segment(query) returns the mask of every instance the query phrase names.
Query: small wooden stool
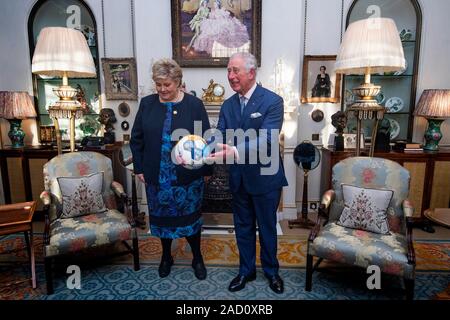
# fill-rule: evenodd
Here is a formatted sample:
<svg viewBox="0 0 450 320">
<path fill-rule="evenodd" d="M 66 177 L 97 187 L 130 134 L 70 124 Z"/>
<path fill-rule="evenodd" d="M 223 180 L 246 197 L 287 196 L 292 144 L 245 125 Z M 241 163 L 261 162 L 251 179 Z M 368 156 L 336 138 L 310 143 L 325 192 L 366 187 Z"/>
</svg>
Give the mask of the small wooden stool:
<svg viewBox="0 0 450 320">
<path fill-rule="evenodd" d="M 31 277 L 33 290 L 36 286 L 36 282 L 35 263 L 33 241 L 32 219 L 36 206 L 36 201 L 27 202 L 5 205 L 0 205 L 0 236 L 23 232 L 24 233 L 31 266 Z M 29 232 L 29 238 L 27 237 Z"/>
</svg>

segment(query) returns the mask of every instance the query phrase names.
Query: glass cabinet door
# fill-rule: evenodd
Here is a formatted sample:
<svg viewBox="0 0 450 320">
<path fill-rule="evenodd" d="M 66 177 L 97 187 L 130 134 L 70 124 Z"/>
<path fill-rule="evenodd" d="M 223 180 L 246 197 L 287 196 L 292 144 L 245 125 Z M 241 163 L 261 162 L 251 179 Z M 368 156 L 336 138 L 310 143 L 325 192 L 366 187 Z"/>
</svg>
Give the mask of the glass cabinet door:
<svg viewBox="0 0 450 320">
<path fill-rule="evenodd" d="M 76 119 L 76 127 L 75 136 L 77 140 L 82 139 L 84 136 L 93 134 L 100 129 L 100 124 L 97 120 L 100 109 L 100 86 L 98 73 L 99 69 L 96 24 L 94 16 L 89 8 L 83 1 L 77 0 L 40 0 L 34 5 L 29 18 L 28 27 L 31 56 L 32 58 L 39 33 L 44 27 L 56 27 L 54 26 L 73 28 L 81 31 L 85 37 L 88 45 L 92 54 L 97 72 L 97 78 L 69 78 L 69 85 L 78 90 L 77 99 L 82 105 L 86 111 L 81 119 Z M 47 134 L 43 135 L 42 133 L 47 131 L 42 128 L 48 128 L 53 126 L 53 122 L 48 115 L 48 109 L 51 104 L 58 100 L 58 97 L 53 93 L 53 89 L 62 84 L 62 78 L 56 77 L 52 78 L 38 75 L 33 75 L 33 84 L 37 105 L 38 123 L 41 128 L 40 142 L 52 142 L 53 138 Z M 63 140 L 69 140 L 68 131 L 69 123 L 69 119 L 60 119 L 60 126 Z"/>
<path fill-rule="evenodd" d="M 406 63 L 406 69 L 402 71 L 380 74 L 372 74 L 372 83 L 381 86 L 381 91 L 377 98 L 378 103 L 386 108 L 385 118 L 389 120 L 391 127 L 391 141 L 402 140 L 410 140 L 412 136 L 413 113 L 415 105 L 419 50 L 421 31 L 421 11 L 417 0 L 355 0 L 349 10 L 347 18 L 347 26 L 355 21 L 377 16 L 392 18 L 396 23 L 403 46 Z M 364 75 L 345 75 L 343 79 L 343 89 L 342 109 L 344 110 L 352 103 L 355 98 L 351 90 L 364 82 Z M 373 121 L 363 121 L 364 137 L 370 137 Z M 356 131 L 356 123 L 355 119 L 349 119 L 347 128 L 349 132 Z"/>
</svg>

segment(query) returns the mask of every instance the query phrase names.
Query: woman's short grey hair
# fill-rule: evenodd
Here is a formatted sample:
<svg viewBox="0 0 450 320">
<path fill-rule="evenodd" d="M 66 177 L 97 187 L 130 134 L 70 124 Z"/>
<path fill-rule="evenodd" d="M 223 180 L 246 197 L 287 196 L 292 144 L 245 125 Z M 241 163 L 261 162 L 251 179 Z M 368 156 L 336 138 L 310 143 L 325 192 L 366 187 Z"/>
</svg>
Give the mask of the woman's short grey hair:
<svg viewBox="0 0 450 320">
<path fill-rule="evenodd" d="M 231 55 L 230 60 L 236 58 L 240 58 L 244 60 L 245 67 L 247 72 L 248 72 L 253 69 L 254 71 L 255 69 L 255 75 L 257 71 L 257 61 L 254 55 L 250 53 L 246 52 L 238 52 Z"/>
<path fill-rule="evenodd" d="M 170 79 L 171 80 L 178 83 L 180 86 L 182 82 L 182 70 L 176 61 L 166 58 L 162 59 L 158 60 L 153 64 L 152 69 L 152 78 L 154 81 Z"/>
</svg>

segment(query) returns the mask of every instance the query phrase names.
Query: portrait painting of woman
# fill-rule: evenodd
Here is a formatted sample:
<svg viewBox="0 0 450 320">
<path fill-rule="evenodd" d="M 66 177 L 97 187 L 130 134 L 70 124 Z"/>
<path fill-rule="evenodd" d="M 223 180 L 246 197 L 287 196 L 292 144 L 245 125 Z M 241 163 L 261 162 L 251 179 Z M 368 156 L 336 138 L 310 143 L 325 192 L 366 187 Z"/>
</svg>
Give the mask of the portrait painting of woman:
<svg viewBox="0 0 450 320">
<path fill-rule="evenodd" d="M 260 51 L 260 10 L 261 0 L 172 0 L 172 18 L 174 58 L 183 66 L 201 66 L 210 63 L 225 66 L 228 58 L 235 52 L 250 52 L 258 56 L 257 51 Z"/>
</svg>

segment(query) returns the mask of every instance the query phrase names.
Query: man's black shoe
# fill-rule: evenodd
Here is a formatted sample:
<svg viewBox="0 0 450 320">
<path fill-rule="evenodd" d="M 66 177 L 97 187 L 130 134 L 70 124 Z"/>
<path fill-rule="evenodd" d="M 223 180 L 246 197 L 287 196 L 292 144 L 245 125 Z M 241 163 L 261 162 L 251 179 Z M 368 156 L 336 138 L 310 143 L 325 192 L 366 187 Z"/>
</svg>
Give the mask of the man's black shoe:
<svg viewBox="0 0 450 320">
<path fill-rule="evenodd" d="M 284 292 L 284 286 L 283 281 L 279 275 L 273 275 L 275 276 L 267 277 L 269 281 L 269 285 L 272 290 L 273 291 L 278 294 L 280 294 Z"/>
<path fill-rule="evenodd" d="M 171 259 L 162 259 L 158 269 L 159 275 L 162 278 L 166 277 L 170 274 L 171 270 L 171 266 L 173 265 L 174 261 L 172 257 L 169 258 Z"/>
<path fill-rule="evenodd" d="M 207 271 L 202 258 L 196 261 L 194 260 L 193 259 L 192 266 L 194 270 L 194 273 L 197 279 L 202 280 L 206 279 L 207 275 Z"/>
<path fill-rule="evenodd" d="M 247 276 L 239 275 L 233 279 L 230 283 L 229 288 L 228 286 L 229 291 L 234 292 L 242 290 L 247 282 L 252 281 L 256 279 L 256 272 L 253 273 Z"/>
</svg>

